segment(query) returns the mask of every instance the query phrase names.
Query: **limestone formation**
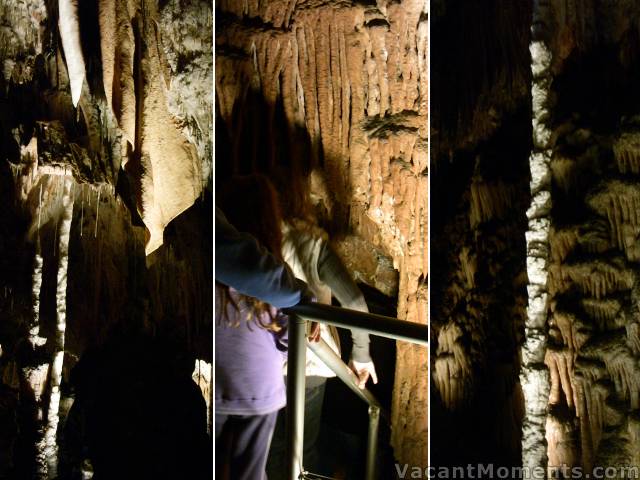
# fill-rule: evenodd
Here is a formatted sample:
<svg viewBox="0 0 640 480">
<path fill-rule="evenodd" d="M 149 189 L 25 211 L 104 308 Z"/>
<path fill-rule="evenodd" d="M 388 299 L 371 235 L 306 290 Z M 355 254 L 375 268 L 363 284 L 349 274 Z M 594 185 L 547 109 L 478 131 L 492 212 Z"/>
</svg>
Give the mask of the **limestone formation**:
<svg viewBox="0 0 640 480">
<path fill-rule="evenodd" d="M 4 206 L 0 221 L 0 346 L 0 478 L 54 478 L 68 468 L 69 452 L 60 443 L 65 420 L 76 394 L 71 385 L 71 371 L 82 355 L 107 341 L 120 328 L 173 338 L 199 360 L 197 380 L 208 402 L 211 387 L 211 370 L 212 296 L 212 158 L 212 6 L 206 2 L 102 1 L 98 2 L 9 0 L 0 4 L 0 197 Z M 198 18 L 196 31 L 170 26 L 179 6 L 185 19 Z M 188 45 L 189 54 L 178 60 L 183 44 Z"/>
<path fill-rule="evenodd" d="M 328 230 L 342 253 L 357 251 L 357 255 L 344 258 L 360 280 L 386 293 L 398 287 L 397 318 L 427 324 L 427 172 L 427 54 L 428 12 L 425 0 L 384 1 L 370 4 L 343 2 L 243 2 L 233 0 L 216 3 L 216 108 L 232 143 L 228 156 L 218 149 L 218 168 L 235 173 L 262 171 L 274 178 L 294 215 L 307 216 Z M 405 464 L 427 466 L 427 354 L 424 348 L 399 343 L 392 415 L 392 442 L 397 460 Z M 399 272 L 399 280 L 394 279 L 393 269 Z"/>
</svg>

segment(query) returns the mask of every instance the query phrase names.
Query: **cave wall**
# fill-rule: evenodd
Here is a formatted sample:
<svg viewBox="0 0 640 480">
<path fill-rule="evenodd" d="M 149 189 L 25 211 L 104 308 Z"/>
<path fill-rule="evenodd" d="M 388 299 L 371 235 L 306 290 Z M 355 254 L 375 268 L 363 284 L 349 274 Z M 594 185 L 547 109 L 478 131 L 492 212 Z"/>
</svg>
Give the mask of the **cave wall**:
<svg viewBox="0 0 640 480">
<path fill-rule="evenodd" d="M 427 51 L 427 2 L 420 0 L 396 2 L 242 2 L 229 0 L 216 3 L 216 73 L 217 151 L 216 179 L 235 173 L 261 171 L 273 178 L 286 205 L 286 215 L 309 218 L 329 231 L 336 246 L 357 278 L 388 295 L 398 296 L 397 317 L 427 324 Z M 427 465 L 427 362 L 425 349 L 399 343 L 393 410 L 393 445 L 398 459 L 411 465 Z"/>
<path fill-rule="evenodd" d="M 75 394 L 69 382 L 72 368 L 85 352 L 104 343 L 116 333 L 137 332 L 148 336 L 169 338 L 190 357 L 202 359 L 193 375 L 209 402 L 211 374 L 202 370 L 211 363 L 212 307 L 212 124 L 212 6 L 206 2 L 152 1 L 67 2 L 30 0 L 3 2 L 0 6 L 0 66 L 0 189 L 3 207 L 0 217 L 0 292 L 0 474 L 16 478 L 54 478 L 58 471 L 61 428 Z"/>
</svg>

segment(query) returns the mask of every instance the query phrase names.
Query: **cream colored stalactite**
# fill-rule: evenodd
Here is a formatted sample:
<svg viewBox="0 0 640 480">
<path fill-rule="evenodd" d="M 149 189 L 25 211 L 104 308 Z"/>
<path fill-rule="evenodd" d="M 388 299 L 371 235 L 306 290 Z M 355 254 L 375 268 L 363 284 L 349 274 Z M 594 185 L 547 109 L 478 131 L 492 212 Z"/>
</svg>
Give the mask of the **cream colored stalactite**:
<svg viewBox="0 0 640 480">
<path fill-rule="evenodd" d="M 157 55 L 157 45 L 143 51 L 141 71 L 143 88 L 141 92 L 139 122 L 136 126 L 140 133 L 140 161 L 141 165 L 139 203 L 141 207 L 141 216 L 149 233 L 144 252 L 149 255 L 162 245 L 164 229 L 171 221 L 194 204 L 202 192 L 202 165 L 194 145 L 188 142 L 178 127 L 175 120 L 168 110 L 166 98 L 167 93 L 162 74 L 162 66 Z M 142 24 L 141 29 L 148 41 L 153 37 L 154 27 L 149 24 Z"/>
<path fill-rule="evenodd" d="M 65 56 L 71 89 L 71 93 L 73 105 L 77 108 L 85 78 L 85 64 L 82 52 L 80 36 L 78 10 L 78 0 L 59 0 L 58 4 L 59 10 L 59 29 Z"/>
<path fill-rule="evenodd" d="M 526 233 L 528 286 L 528 303 L 524 344 L 522 348 L 522 366 L 520 377 L 525 403 L 525 412 L 523 421 L 522 450 L 523 465 L 530 468 L 541 467 L 545 469 L 548 463 L 546 434 L 547 412 L 550 389 L 549 371 L 544 362 L 547 345 L 548 283 L 548 273 L 550 238 L 550 215 L 551 197 L 550 186 L 551 131 L 549 125 L 549 91 L 551 79 L 551 53 L 547 45 L 543 40 L 537 39 L 530 44 L 532 63 L 533 150 L 530 157 L 531 181 L 530 185 L 532 198 L 530 207 L 527 211 L 528 229 Z M 544 19 L 544 13 L 541 9 L 540 3 L 536 1 L 534 9 L 534 19 Z"/>
<path fill-rule="evenodd" d="M 130 0 L 99 0 L 99 25 L 100 29 L 103 81 L 106 99 L 114 114 L 125 139 L 133 146 L 135 141 L 136 117 L 136 105 L 134 71 L 134 54 L 136 46 L 132 22 L 135 12 L 135 4 Z M 127 162 L 126 154 L 123 158 L 123 167 Z"/>
<path fill-rule="evenodd" d="M 515 196 L 515 192 L 513 188 L 499 181 L 495 183 L 487 183 L 476 178 L 471 185 L 470 192 L 471 196 L 470 201 L 470 211 L 469 215 L 471 228 L 474 229 L 480 224 L 495 218 L 499 218 L 505 215 L 510 209 L 514 202 Z"/>
<path fill-rule="evenodd" d="M 463 329 L 452 321 L 440 330 L 438 337 L 438 346 L 434 368 L 432 375 L 445 407 L 453 410 L 462 405 L 468 398 L 472 382 L 472 371 L 469 356 L 462 343 Z"/>
<path fill-rule="evenodd" d="M 61 186 L 63 190 L 61 216 L 58 231 L 58 262 L 56 292 L 56 328 L 54 340 L 54 352 L 50 377 L 50 395 L 45 433 L 47 465 L 50 476 L 55 476 L 57 468 L 57 455 L 58 449 L 56 441 L 56 435 L 59 421 L 60 389 L 64 356 L 66 322 L 67 280 L 70 236 L 73 212 L 74 196 L 72 192 L 73 182 L 70 178 L 60 177 Z"/>
</svg>

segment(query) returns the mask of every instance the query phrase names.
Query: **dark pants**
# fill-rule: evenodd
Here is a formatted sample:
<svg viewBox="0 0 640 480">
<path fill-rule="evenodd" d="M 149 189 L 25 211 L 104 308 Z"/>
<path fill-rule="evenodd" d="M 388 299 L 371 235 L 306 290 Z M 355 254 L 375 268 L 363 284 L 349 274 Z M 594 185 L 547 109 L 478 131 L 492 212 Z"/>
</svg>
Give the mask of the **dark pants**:
<svg viewBox="0 0 640 480">
<path fill-rule="evenodd" d="M 313 473 L 321 473 L 321 465 L 322 461 L 319 442 L 321 426 L 323 404 L 326 384 L 326 377 L 306 377 L 307 385 L 305 389 L 304 441 L 303 460 L 304 469 Z M 286 409 L 282 409 L 279 414 L 269 454 L 267 470 L 270 480 L 286 480 L 286 432 L 285 427 Z"/>
<path fill-rule="evenodd" d="M 265 469 L 270 445 L 278 413 L 277 411 L 268 414 L 247 416 L 239 415 L 227 415 L 215 414 L 216 478 L 223 480 L 261 480 L 266 479 Z"/>
</svg>

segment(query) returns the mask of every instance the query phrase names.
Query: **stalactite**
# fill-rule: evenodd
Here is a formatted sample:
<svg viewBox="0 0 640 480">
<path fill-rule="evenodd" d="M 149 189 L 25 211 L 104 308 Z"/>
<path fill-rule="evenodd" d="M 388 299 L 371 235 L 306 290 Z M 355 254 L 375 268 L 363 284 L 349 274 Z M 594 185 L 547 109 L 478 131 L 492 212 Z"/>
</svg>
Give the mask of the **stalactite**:
<svg viewBox="0 0 640 480">
<path fill-rule="evenodd" d="M 637 239 L 640 234 L 640 193 L 634 183 L 627 183 L 617 180 L 609 180 L 600 191 L 588 196 L 587 201 L 591 208 L 607 217 L 610 225 L 611 242 L 625 252 L 627 259 L 631 261 L 640 261 L 640 245 Z"/>
<path fill-rule="evenodd" d="M 556 325 L 562 336 L 563 344 L 573 351 L 578 351 L 584 341 L 579 335 L 577 331 L 577 323 L 575 315 L 571 313 L 560 311 L 555 311 L 550 321 L 550 325 Z"/>
<path fill-rule="evenodd" d="M 534 2 L 531 51 L 533 130 L 533 150 L 530 155 L 531 187 L 531 204 L 527 212 L 529 224 L 526 234 L 528 286 L 529 301 L 525 323 L 525 337 L 522 352 L 522 370 L 520 376 L 525 402 L 525 413 L 523 421 L 522 452 L 523 465 L 530 468 L 547 466 L 546 427 L 547 406 L 550 388 L 548 371 L 544 364 L 547 343 L 548 285 L 548 272 L 550 233 L 550 182 L 551 178 L 550 163 L 552 148 L 549 120 L 550 97 L 549 88 L 552 77 L 551 66 L 552 55 L 547 42 L 538 30 L 541 24 L 545 28 L 549 20 L 546 16 L 548 12 L 540 2 Z"/>
<path fill-rule="evenodd" d="M 576 402 L 575 396 L 576 396 L 572 378 L 574 357 L 575 353 L 572 349 L 567 349 L 557 350 L 547 349 L 545 356 L 545 363 L 549 369 L 550 373 L 550 390 L 549 403 L 552 405 L 559 404 L 562 394 L 568 407 L 573 408 Z"/>
<path fill-rule="evenodd" d="M 446 407 L 452 409 L 459 407 L 467 398 L 471 387 L 472 375 L 470 360 L 461 340 L 463 333 L 462 329 L 454 323 L 450 323 L 439 331 L 437 355 L 435 363 L 435 370 L 433 377 Z"/>
<path fill-rule="evenodd" d="M 477 260 L 475 255 L 471 254 L 468 247 L 463 247 L 459 255 L 461 270 L 464 275 L 465 288 L 469 290 L 475 287 L 475 276 L 477 268 Z"/>
<path fill-rule="evenodd" d="M 550 166 L 553 176 L 553 180 L 560 188 L 566 192 L 569 192 L 571 188 L 575 185 L 576 165 L 576 161 L 567 157 L 556 155 L 552 160 Z"/>
<path fill-rule="evenodd" d="M 593 466 L 595 459 L 595 455 L 601 440 L 604 426 L 604 406 L 607 396 L 607 391 L 602 385 L 595 383 L 601 374 L 598 372 L 581 372 L 576 379 L 576 383 L 578 395 L 577 410 L 577 415 L 580 421 L 580 428 L 582 459 L 582 464 L 585 469 L 589 469 Z"/>
<path fill-rule="evenodd" d="M 637 132 L 624 132 L 614 141 L 613 148 L 614 157 L 619 171 L 623 174 L 630 173 L 636 175 L 640 174 L 640 134 Z"/>
<path fill-rule="evenodd" d="M 549 469 L 558 469 L 559 472 L 565 466 L 572 467 L 578 464 L 579 450 L 573 438 L 573 421 L 569 421 L 557 418 L 549 414 L 546 424 L 546 439 L 548 447 L 548 463 Z"/>
<path fill-rule="evenodd" d="M 493 183 L 488 183 L 478 180 L 471 182 L 470 199 L 470 210 L 469 214 L 471 227 L 473 230 L 477 225 L 495 218 L 501 218 L 508 212 L 512 205 L 515 197 L 513 189 L 501 182 Z"/>
<path fill-rule="evenodd" d="M 566 229 L 558 230 L 555 229 L 551 232 L 550 239 L 551 257 L 554 262 L 559 263 L 566 259 L 567 255 L 575 248 L 578 243 L 578 234 L 574 228 L 570 228 Z"/>
<path fill-rule="evenodd" d="M 612 394 L 614 391 L 617 398 L 628 403 L 631 410 L 637 410 L 640 406 L 640 366 L 632 349 L 627 346 L 627 331 L 624 335 L 618 331 L 615 335 L 611 335 L 590 346 L 584 350 L 584 355 L 597 360 L 604 364 L 606 373 L 613 383 Z"/>
<path fill-rule="evenodd" d="M 627 344 L 635 356 L 640 356 L 640 326 L 637 322 L 633 322 L 626 325 Z"/>
<path fill-rule="evenodd" d="M 609 297 L 601 300 L 593 298 L 585 298 L 580 301 L 583 310 L 592 321 L 598 332 L 603 332 L 620 329 L 626 326 L 629 322 L 628 317 L 623 308 L 620 299 Z"/>
<path fill-rule="evenodd" d="M 80 38 L 80 29 L 78 13 L 78 0 L 59 0 L 58 4 L 59 16 L 59 29 L 67 65 L 73 105 L 77 107 L 80 97 L 85 77 L 85 65 Z"/>
<path fill-rule="evenodd" d="M 634 277 L 633 270 L 629 268 L 622 262 L 605 262 L 598 260 L 593 260 L 588 262 L 562 265 L 550 269 L 550 290 L 556 293 L 564 292 L 576 285 L 584 294 L 593 297 L 597 300 L 603 299 L 613 293 L 630 290 L 633 285 Z"/>
</svg>

